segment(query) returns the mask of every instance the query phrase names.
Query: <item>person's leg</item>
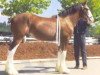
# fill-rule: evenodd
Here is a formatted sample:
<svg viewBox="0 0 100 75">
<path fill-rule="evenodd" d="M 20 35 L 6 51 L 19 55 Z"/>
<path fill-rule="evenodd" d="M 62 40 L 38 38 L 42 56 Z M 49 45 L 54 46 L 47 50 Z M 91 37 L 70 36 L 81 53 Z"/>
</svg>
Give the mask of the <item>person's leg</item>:
<svg viewBox="0 0 100 75">
<path fill-rule="evenodd" d="M 74 55 L 76 64 L 75 68 L 79 68 L 79 46 L 78 45 L 74 45 Z"/>
<path fill-rule="evenodd" d="M 87 54 L 85 44 L 85 36 L 82 36 L 81 41 L 81 45 L 80 43 L 81 47 L 81 52 L 83 65 L 83 68 L 87 66 Z"/>
</svg>

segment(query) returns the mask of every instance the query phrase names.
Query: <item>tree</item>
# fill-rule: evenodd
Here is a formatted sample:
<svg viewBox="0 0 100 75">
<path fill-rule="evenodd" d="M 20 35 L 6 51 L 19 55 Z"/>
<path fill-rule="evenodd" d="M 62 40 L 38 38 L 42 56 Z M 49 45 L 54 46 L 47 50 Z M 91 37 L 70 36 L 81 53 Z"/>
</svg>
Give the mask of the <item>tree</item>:
<svg viewBox="0 0 100 75">
<path fill-rule="evenodd" d="M 44 9 L 48 9 L 47 8 L 50 4 L 50 0 L 8 0 L 10 1 L 6 0 L 0 0 L 0 8 L 3 8 L 2 14 L 9 16 L 13 16 L 11 15 L 15 13 L 16 14 L 17 14 L 25 12 L 29 12 L 38 13 L 36 14 L 42 13 Z"/>
<path fill-rule="evenodd" d="M 71 6 L 77 3 L 79 3 L 83 0 L 58 0 L 61 4 L 63 8 L 66 8 Z"/>
<path fill-rule="evenodd" d="M 94 17 L 96 20 L 96 21 L 100 20 L 100 0 L 88 0 L 87 1 L 88 4 L 92 12 Z M 63 8 L 64 8 L 68 7 L 77 3 L 81 3 L 87 0 L 59 0 L 58 0 L 61 4 Z"/>
<path fill-rule="evenodd" d="M 93 36 L 98 37 L 100 38 L 100 21 L 97 21 L 94 26 L 91 26 L 90 28 L 90 32 L 91 34 L 89 35 Z"/>
</svg>

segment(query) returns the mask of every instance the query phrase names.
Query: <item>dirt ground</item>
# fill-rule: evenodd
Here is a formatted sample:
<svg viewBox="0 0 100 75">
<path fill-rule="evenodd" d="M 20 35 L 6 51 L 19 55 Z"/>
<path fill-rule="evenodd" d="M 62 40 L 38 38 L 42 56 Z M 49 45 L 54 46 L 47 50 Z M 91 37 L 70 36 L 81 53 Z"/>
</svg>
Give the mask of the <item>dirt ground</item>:
<svg viewBox="0 0 100 75">
<path fill-rule="evenodd" d="M 15 59 L 19 60 L 22 59 L 20 60 L 30 59 L 45 58 L 53 58 L 57 57 L 57 48 L 56 44 L 47 43 L 41 42 L 42 43 L 38 42 L 33 42 L 35 43 L 21 43 L 16 52 L 14 60 Z M 100 45 L 87 45 L 86 47 L 87 51 L 87 55 L 90 56 L 100 56 Z M 7 50 L 9 49 L 9 45 L 6 43 L 0 43 L 0 60 L 6 60 L 7 56 Z M 69 44 L 67 47 L 67 53 L 68 51 L 67 55 L 67 59 L 69 60 L 73 60 L 74 59 L 73 52 L 74 54 L 73 49 L 73 45 Z"/>
</svg>

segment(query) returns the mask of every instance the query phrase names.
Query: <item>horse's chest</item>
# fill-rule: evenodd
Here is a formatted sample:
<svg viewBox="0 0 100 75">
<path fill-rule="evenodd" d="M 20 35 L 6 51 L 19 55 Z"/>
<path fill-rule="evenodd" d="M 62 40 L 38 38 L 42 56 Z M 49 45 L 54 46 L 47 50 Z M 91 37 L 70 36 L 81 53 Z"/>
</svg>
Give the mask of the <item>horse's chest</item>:
<svg viewBox="0 0 100 75">
<path fill-rule="evenodd" d="M 68 38 L 72 36 L 73 32 L 73 27 L 65 26 L 62 28 L 62 35 Z"/>
</svg>

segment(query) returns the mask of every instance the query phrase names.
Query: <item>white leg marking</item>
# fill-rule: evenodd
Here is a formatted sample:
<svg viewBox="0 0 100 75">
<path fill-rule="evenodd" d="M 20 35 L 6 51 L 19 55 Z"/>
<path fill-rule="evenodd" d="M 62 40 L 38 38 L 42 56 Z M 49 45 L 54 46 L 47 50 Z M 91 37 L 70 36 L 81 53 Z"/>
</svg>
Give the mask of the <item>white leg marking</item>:
<svg viewBox="0 0 100 75">
<path fill-rule="evenodd" d="M 66 61 L 66 55 L 67 51 L 62 51 L 61 56 L 60 62 L 61 60 L 60 66 L 59 73 L 69 73 L 71 71 L 67 68 Z"/>
<path fill-rule="evenodd" d="M 18 73 L 16 69 L 14 68 L 13 59 L 15 53 L 17 48 L 18 48 L 19 44 L 17 45 L 10 51 L 8 51 L 7 60 L 5 68 L 6 73 L 10 75 L 18 75 Z"/>
<path fill-rule="evenodd" d="M 56 65 L 56 69 L 54 69 L 58 72 L 59 71 L 61 60 L 60 62 L 61 56 L 61 51 L 58 51 L 58 56 Z"/>
<path fill-rule="evenodd" d="M 91 23 L 95 22 L 94 21 L 93 15 L 92 14 L 90 10 L 88 10 L 88 15 L 90 18 Z"/>
</svg>

